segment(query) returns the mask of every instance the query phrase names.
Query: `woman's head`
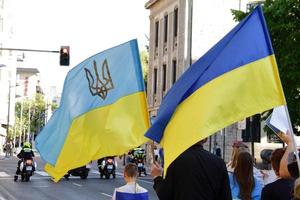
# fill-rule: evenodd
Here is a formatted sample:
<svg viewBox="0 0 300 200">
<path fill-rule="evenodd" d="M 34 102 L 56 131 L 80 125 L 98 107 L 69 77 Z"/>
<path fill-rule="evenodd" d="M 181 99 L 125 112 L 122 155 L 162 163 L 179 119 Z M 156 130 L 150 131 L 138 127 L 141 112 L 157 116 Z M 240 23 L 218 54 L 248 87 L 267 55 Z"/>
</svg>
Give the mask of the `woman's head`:
<svg viewBox="0 0 300 200">
<path fill-rule="evenodd" d="M 248 147 L 246 146 L 234 146 L 232 152 L 232 157 L 231 168 L 233 168 L 233 170 L 236 166 L 237 158 L 239 153 L 242 152 L 248 152 Z"/>
<path fill-rule="evenodd" d="M 275 149 L 272 154 L 271 157 L 271 164 L 274 171 L 277 176 L 279 176 L 280 162 L 285 152 L 285 149 L 283 148 L 278 148 L 280 149 Z"/>
<path fill-rule="evenodd" d="M 239 197 L 243 200 L 250 200 L 251 198 L 251 194 L 254 187 L 253 167 L 253 159 L 249 152 L 245 151 L 238 153 L 237 158 L 236 165 L 234 171 L 234 177 L 239 186 L 240 190 L 240 192 Z"/>
<path fill-rule="evenodd" d="M 296 200 L 300 200 L 300 178 L 297 178 L 294 184 L 294 199 Z"/>
</svg>

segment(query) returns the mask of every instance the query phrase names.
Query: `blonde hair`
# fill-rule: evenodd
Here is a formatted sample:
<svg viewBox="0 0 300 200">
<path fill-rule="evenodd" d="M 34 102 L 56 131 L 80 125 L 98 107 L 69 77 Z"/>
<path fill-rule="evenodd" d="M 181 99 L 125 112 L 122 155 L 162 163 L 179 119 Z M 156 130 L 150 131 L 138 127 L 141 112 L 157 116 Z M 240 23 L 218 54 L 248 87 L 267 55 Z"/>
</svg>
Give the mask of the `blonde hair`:
<svg viewBox="0 0 300 200">
<path fill-rule="evenodd" d="M 249 148 L 243 147 L 234 147 L 232 153 L 232 160 L 231 165 L 230 167 L 234 169 L 236 167 L 238 156 L 241 152 L 249 152 L 248 149 Z"/>
<path fill-rule="evenodd" d="M 296 198 L 296 200 L 300 200 L 300 178 L 298 178 L 295 180 L 294 187 L 294 198 Z"/>
</svg>

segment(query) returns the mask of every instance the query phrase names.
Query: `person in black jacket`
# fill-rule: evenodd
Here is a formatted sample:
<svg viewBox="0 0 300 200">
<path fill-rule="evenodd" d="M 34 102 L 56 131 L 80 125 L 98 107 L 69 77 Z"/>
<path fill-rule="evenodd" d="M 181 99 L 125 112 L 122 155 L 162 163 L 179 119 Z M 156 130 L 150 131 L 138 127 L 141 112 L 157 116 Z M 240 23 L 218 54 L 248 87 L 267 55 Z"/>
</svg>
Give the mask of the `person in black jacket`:
<svg viewBox="0 0 300 200">
<path fill-rule="evenodd" d="M 208 139 L 206 139 L 197 143 L 188 149 L 172 162 L 167 171 L 165 179 L 162 178 L 162 169 L 156 161 L 152 166 L 151 174 L 154 179 L 154 185 L 153 187 L 157 194 L 160 200 L 231 200 L 231 193 L 227 169 L 224 161 L 215 155 L 210 153 L 204 149 L 202 145 Z"/>
<path fill-rule="evenodd" d="M 15 182 L 18 178 L 18 174 L 19 175 L 21 171 L 20 172 L 20 167 L 21 163 L 25 160 L 32 160 L 33 162 L 34 152 L 32 151 L 31 144 L 29 142 L 25 142 L 23 145 L 22 149 L 18 155 L 17 156 L 20 160 L 18 162 L 17 170 L 15 175 L 14 178 Z M 33 166 L 33 171 L 35 171 L 35 167 L 33 164 L 32 168 Z"/>
</svg>

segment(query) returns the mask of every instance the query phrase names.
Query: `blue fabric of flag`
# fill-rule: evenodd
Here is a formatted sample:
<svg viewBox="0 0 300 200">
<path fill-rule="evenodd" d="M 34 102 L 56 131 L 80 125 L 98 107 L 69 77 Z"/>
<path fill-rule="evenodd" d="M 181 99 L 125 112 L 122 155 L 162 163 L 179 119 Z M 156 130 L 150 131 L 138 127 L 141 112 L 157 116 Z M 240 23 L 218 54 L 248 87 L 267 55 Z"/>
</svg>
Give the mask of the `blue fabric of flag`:
<svg viewBox="0 0 300 200">
<path fill-rule="evenodd" d="M 116 200 L 148 200 L 148 192 L 142 193 L 128 193 L 120 192 L 116 192 Z"/>
<path fill-rule="evenodd" d="M 220 41 L 213 47 L 202 57 L 192 65 L 188 69 L 173 86 L 165 96 L 160 106 L 157 117 L 154 120 L 153 124 L 144 136 L 150 138 L 159 143 L 162 139 L 164 130 L 176 109 L 178 105 L 192 94 L 198 89 L 215 78 L 233 70 L 239 67 L 268 56 L 274 54 L 274 52 L 270 40 L 263 15 L 262 9 L 259 5 L 250 15 L 243 20 Z M 238 44 L 243 40 L 243 46 Z M 264 48 L 261 47 L 262 44 Z"/>
</svg>

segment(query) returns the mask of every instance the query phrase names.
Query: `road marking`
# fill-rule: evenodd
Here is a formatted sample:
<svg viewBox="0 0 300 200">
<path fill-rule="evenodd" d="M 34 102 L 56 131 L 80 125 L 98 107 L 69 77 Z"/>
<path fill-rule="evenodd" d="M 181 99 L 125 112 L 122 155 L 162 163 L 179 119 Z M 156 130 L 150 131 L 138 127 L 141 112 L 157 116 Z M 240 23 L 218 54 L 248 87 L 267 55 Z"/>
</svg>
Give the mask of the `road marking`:
<svg viewBox="0 0 300 200">
<path fill-rule="evenodd" d="M 0 172 L 0 177 L 10 177 L 10 175 L 5 172 Z"/>
<path fill-rule="evenodd" d="M 91 170 L 92 173 L 100 175 L 98 174 L 100 174 L 99 171 L 93 170 Z"/>
<path fill-rule="evenodd" d="M 2 186 L 0 184 L 0 194 L 1 194 L 8 197 L 9 199 L 13 200 L 17 200 L 13 195 L 9 193 L 7 189 L 6 189 Z M 4 196 L 0 197 L 4 199 L 2 200 L 7 200 L 4 198 L 2 197 Z"/>
<path fill-rule="evenodd" d="M 31 186 L 34 188 L 46 188 L 50 186 L 48 186 Z"/>
<path fill-rule="evenodd" d="M 108 197 L 112 197 L 113 196 L 105 193 L 100 193 L 103 195 Z"/>
<path fill-rule="evenodd" d="M 73 183 L 72 184 L 79 187 L 83 187 L 82 186 L 81 184 Z"/>
<path fill-rule="evenodd" d="M 44 171 L 35 171 L 35 173 L 40 175 L 43 176 L 49 176 L 49 174 Z"/>
</svg>

